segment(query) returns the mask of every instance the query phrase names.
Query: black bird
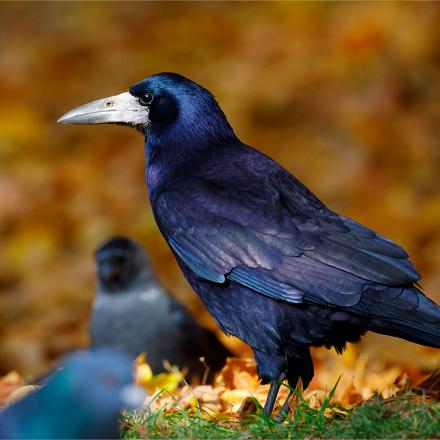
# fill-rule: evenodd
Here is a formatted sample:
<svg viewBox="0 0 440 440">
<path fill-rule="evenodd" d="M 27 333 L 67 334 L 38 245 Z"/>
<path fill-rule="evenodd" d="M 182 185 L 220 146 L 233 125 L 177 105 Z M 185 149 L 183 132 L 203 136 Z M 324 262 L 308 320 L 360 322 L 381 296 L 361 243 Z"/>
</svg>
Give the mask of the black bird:
<svg viewBox="0 0 440 440">
<path fill-rule="evenodd" d="M 214 334 L 200 326 L 185 308 L 159 284 L 152 269 L 147 253 L 141 245 L 135 241 L 124 237 L 115 237 L 102 244 L 96 251 L 95 255 L 98 271 L 97 295 L 94 302 L 91 326 L 91 335 L 92 345 L 96 347 L 110 346 L 119 348 L 134 358 L 142 352 L 147 352 L 147 360 L 154 373 L 164 371 L 163 361 L 168 360 L 171 364 L 188 368 L 189 377 L 202 379 L 207 367 L 199 359 L 203 356 L 211 374 L 219 370 L 224 366 L 226 357 L 232 355 L 218 340 Z"/>
<path fill-rule="evenodd" d="M 173 251 L 185 276 L 224 332 L 237 336 L 252 347 L 262 382 L 272 384 L 264 410 L 271 414 L 280 383 L 286 378 L 294 388 L 300 377 L 305 388 L 314 375 L 309 346 L 333 347 L 340 353 L 348 342 L 356 342 L 368 330 L 398 337 L 427 346 L 440 348 L 440 308 L 423 294 L 416 284 L 420 277 L 403 249 L 393 242 L 356 222 L 332 211 L 281 165 L 238 139 L 212 94 L 208 90 L 177 73 L 159 73 L 131 86 L 128 92 L 81 106 L 64 115 L 58 122 L 76 124 L 118 123 L 134 127 L 145 135 L 146 175 L 149 196 L 158 227 Z"/>
<path fill-rule="evenodd" d="M 47 382 L 42 388 L 27 395 L 23 398 L 0 412 L 0 439 L 42 439 L 119 438 L 119 426 L 120 412 L 122 408 L 138 408 L 147 397 L 142 389 L 132 384 L 132 364 L 129 358 L 120 352 L 108 350 L 98 350 L 94 351 L 79 351 L 69 356 L 64 365 L 49 376 Z"/>
</svg>

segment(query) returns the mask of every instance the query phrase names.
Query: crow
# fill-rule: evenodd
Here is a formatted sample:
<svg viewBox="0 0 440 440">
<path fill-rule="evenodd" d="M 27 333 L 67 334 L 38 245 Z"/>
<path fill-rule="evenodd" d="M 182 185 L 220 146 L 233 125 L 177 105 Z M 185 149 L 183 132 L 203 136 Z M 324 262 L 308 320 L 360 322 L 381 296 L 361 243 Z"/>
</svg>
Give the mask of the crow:
<svg viewBox="0 0 440 440">
<path fill-rule="evenodd" d="M 127 356 L 119 352 L 105 349 L 92 351 L 79 351 L 70 355 L 62 366 L 49 376 L 46 384 L 0 412 L 0 439 L 62 439 L 119 438 L 119 422 L 121 408 L 136 408 L 142 405 L 146 395 L 142 389 L 132 384 L 132 363 Z"/>
<path fill-rule="evenodd" d="M 424 295 L 416 282 L 421 278 L 404 250 L 392 241 L 354 221 L 330 210 L 304 185 L 277 162 L 239 140 L 214 97 L 208 90 L 179 74 L 160 72 L 130 87 L 128 92 L 81 106 L 65 114 L 58 122 L 69 124 L 91 124 L 114 123 L 133 127 L 145 135 L 147 188 L 156 223 L 175 256 L 185 276 L 223 331 L 239 338 L 251 346 L 262 383 L 271 383 L 264 409 L 264 414 L 271 414 L 280 385 L 286 378 L 291 387 L 295 387 L 300 379 L 306 388 L 315 374 L 309 348 L 313 346 L 333 347 L 341 353 L 347 342 L 357 342 L 368 330 L 432 347 L 440 348 L 440 307 Z M 281 421 L 289 408 L 290 394 L 277 417 Z"/>
<path fill-rule="evenodd" d="M 113 237 L 101 245 L 95 252 L 95 257 L 98 268 L 98 278 L 97 295 L 94 302 L 91 324 L 91 338 L 92 346 L 99 347 L 111 346 L 121 349 L 133 358 L 143 352 L 147 353 L 147 361 L 155 374 L 165 371 L 163 361 L 167 359 L 171 364 L 187 368 L 189 377 L 195 380 L 201 380 L 207 370 L 205 365 L 209 365 L 209 378 L 224 366 L 226 357 L 233 355 L 218 341 L 214 334 L 200 326 L 187 310 L 159 284 L 152 269 L 147 253 L 139 243 L 126 237 Z M 201 357 L 205 358 L 205 364 L 200 362 Z"/>
</svg>

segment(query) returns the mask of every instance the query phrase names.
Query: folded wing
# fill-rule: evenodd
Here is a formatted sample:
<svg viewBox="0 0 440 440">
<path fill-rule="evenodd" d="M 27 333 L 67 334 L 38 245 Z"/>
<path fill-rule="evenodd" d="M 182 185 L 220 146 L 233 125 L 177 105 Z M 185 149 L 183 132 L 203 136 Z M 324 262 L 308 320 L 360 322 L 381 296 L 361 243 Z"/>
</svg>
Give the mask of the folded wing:
<svg viewBox="0 0 440 440">
<path fill-rule="evenodd" d="M 382 287 L 411 285 L 420 278 L 403 248 L 358 223 L 329 211 L 290 174 L 284 173 L 265 181 L 265 185 L 258 188 L 252 187 L 244 198 L 242 193 L 245 189 L 237 187 L 233 196 L 220 185 L 193 182 L 188 191 L 169 192 L 163 195 L 157 205 L 163 212 L 161 217 L 167 219 L 164 225 L 165 234 L 173 250 L 188 267 L 200 277 L 215 283 L 224 283 L 230 280 L 239 283 L 267 296 L 292 303 L 307 301 L 338 306 L 352 306 L 359 302 L 364 291 L 373 286 L 378 292 Z"/>
</svg>

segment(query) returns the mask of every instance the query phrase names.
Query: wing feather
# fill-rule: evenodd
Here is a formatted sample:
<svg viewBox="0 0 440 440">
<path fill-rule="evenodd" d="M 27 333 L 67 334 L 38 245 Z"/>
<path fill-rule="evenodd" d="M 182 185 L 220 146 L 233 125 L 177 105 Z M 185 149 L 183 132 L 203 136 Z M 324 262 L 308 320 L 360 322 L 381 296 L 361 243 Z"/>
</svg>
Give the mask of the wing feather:
<svg viewBox="0 0 440 440">
<path fill-rule="evenodd" d="M 171 246 L 180 259 L 200 277 L 216 283 L 237 282 L 258 292 L 280 300 L 294 303 L 309 301 L 347 307 L 357 304 L 365 290 L 373 286 L 379 297 L 383 286 L 398 286 L 410 285 L 420 278 L 404 250 L 396 244 L 354 221 L 331 212 L 292 176 L 283 170 L 278 176 L 258 181 L 250 188 L 248 182 L 236 185 L 236 195 L 230 196 L 231 185 L 192 181 L 187 191 L 183 189 L 162 195 L 156 206 L 163 220 L 162 227 Z M 405 298 L 405 303 L 411 302 L 411 298 Z"/>
</svg>

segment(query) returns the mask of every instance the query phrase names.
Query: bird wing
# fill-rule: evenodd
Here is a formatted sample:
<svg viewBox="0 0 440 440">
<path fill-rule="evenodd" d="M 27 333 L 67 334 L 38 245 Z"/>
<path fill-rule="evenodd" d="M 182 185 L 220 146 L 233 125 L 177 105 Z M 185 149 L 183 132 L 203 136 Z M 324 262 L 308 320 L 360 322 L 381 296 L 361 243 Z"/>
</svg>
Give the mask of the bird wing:
<svg viewBox="0 0 440 440">
<path fill-rule="evenodd" d="M 420 278 L 403 248 L 354 221 L 331 212 L 318 199 L 290 174 L 281 168 L 263 179 L 244 182 L 239 180 L 234 187 L 228 182 L 208 180 L 194 180 L 176 190 L 163 193 L 157 201 L 156 205 L 165 235 L 172 249 L 189 268 L 200 277 L 215 283 L 223 283 L 232 280 L 270 297 L 293 303 L 308 301 L 339 306 L 350 306 L 358 303 L 364 290 L 373 285 L 377 288 L 412 284 Z"/>
</svg>

